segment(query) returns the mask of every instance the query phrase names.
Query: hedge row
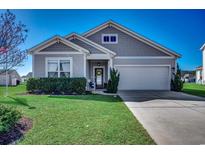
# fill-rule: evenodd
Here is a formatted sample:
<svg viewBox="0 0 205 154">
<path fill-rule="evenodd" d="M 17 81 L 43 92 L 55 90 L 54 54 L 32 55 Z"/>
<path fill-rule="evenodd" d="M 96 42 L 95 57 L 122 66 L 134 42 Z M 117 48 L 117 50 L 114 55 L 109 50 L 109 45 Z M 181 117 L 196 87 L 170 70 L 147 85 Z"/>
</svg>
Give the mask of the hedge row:
<svg viewBox="0 0 205 154">
<path fill-rule="evenodd" d="M 4 106 L 2 105 L 0 105 L 0 134 L 7 131 L 12 127 L 14 126 L 17 121 L 21 118 L 21 113 L 13 108 Z"/>
<path fill-rule="evenodd" d="M 36 93 L 36 92 L 40 93 L 53 94 L 84 94 L 86 90 L 86 79 L 84 78 L 30 78 L 27 82 L 27 91 L 31 93 Z"/>
</svg>

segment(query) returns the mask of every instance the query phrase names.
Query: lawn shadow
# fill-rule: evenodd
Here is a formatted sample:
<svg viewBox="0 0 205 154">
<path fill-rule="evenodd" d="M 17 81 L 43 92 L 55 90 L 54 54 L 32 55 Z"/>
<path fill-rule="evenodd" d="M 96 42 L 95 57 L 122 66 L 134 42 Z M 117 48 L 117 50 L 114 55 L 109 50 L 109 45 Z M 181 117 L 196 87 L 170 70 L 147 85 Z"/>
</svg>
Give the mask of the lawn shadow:
<svg viewBox="0 0 205 154">
<path fill-rule="evenodd" d="M 119 94 L 123 99 L 126 102 L 135 102 L 139 103 L 148 102 L 154 100 L 163 100 L 182 101 L 193 101 L 204 102 L 205 100 L 205 98 L 203 97 L 196 96 L 187 94 L 182 92 L 166 91 L 143 91 L 131 90 L 129 91 L 120 91 Z"/>
<path fill-rule="evenodd" d="M 1 103 L 7 104 L 11 104 L 25 106 L 29 108 L 30 109 L 35 109 L 36 107 L 31 106 L 28 104 L 26 99 L 25 98 L 21 98 L 17 97 L 8 96 L 8 98 L 12 99 L 10 100 L 1 101 Z"/>
<path fill-rule="evenodd" d="M 201 97 L 205 97 L 205 91 L 204 90 L 190 89 L 183 89 L 185 90 L 181 91 L 189 94 L 196 95 Z"/>
<path fill-rule="evenodd" d="M 120 97 L 119 96 L 115 97 L 113 96 L 97 95 L 72 95 L 66 96 L 58 95 L 60 96 L 55 95 L 51 95 L 47 97 L 50 98 L 54 98 L 63 99 L 78 100 L 88 100 L 95 101 L 104 102 L 108 102 L 113 103 L 120 102 L 122 101 Z"/>
</svg>

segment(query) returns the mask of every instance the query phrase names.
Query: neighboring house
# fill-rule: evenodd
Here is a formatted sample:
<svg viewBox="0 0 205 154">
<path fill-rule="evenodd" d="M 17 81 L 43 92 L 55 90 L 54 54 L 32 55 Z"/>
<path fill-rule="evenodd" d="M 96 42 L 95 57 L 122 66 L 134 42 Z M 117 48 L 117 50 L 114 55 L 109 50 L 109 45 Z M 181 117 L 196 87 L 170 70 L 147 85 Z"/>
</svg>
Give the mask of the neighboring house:
<svg viewBox="0 0 205 154">
<path fill-rule="evenodd" d="M 203 70 L 202 66 L 200 66 L 196 68 L 196 83 L 198 84 L 202 84 L 202 70 Z"/>
<path fill-rule="evenodd" d="M 20 76 L 16 70 L 9 70 L 7 73 L 7 77 L 8 85 L 16 86 L 17 85 L 21 82 L 21 78 Z M 4 70 L 0 70 L 0 85 L 6 85 L 6 74 Z"/>
<path fill-rule="evenodd" d="M 203 44 L 203 45 L 200 49 L 202 52 L 202 84 L 205 84 L 205 44 Z"/>
<path fill-rule="evenodd" d="M 27 81 L 27 76 L 25 75 L 21 77 L 21 81 L 22 83 Z"/>
<path fill-rule="evenodd" d="M 176 70 L 176 61 L 180 56 L 180 55 L 126 28 L 112 21 L 109 21 L 81 35 L 75 33 L 62 37 L 57 35 L 35 46 L 28 51 L 32 55 L 33 77 L 39 78 L 40 77 L 86 77 L 88 81 L 92 81 L 96 84 L 96 88 L 104 88 L 104 85 L 107 83 L 110 76 L 110 68 L 115 68 L 119 70 L 120 74 L 119 90 L 170 90 L 170 82 L 172 75 Z"/>
<path fill-rule="evenodd" d="M 32 72 L 29 72 L 28 74 L 21 77 L 21 81 L 24 82 L 25 82 L 30 78 L 32 78 Z"/>
<path fill-rule="evenodd" d="M 182 81 L 187 82 L 195 82 L 196 78 L 195 71 L 181 71 L 181 75 Z"/>
</svg>

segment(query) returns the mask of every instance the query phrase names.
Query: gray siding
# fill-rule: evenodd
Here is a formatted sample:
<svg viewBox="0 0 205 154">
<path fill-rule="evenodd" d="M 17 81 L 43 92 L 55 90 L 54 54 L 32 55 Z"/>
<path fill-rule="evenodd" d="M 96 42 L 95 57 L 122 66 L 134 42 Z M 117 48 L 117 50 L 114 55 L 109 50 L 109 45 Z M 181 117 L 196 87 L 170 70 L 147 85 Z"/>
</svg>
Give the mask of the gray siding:
<svg viewBox="0 0 205 154">
<path fill-rule="evenodd" d="M 70 41 L 82 47 L 83 48 L 84 48 L 90 51 L 91 54 L 102 54 L 103 52 L 92 46 L 76 38 L 76 39 Z"/>
<path fill-rule="evenodd" d="M 111 50 L 117 53 L 117 56 L 168 56 L 168 55 L 138 40 L 120 31 L 115 28 L 111 27 L 108 27 L 88 37 L 88 39 L 89 39 Z M 116 44 L 102 44 L 102 34 L 118 34 L 118 43 Z"/>
<path fill-rule="evenodd" d="M 51 55 L 33 55 L 34 57 L 34 77 L 45 77 L 46 72 L 45 71 L 45 67 L 46 57 L 72 57 L 73 59 L 73 77 L 83 77 L 84 75 L 84 55 L 82 54 L 63 54 L 55 55 L 57 54 L 53 54 Z"/>
<path fill-rule="evenodd" d="M 59 43 L 55 43 L 44 49 L 39 52 L 49 52 L 47 51 L 52 52 L 59 51 L 66 52 L 70 51 L 75 52 L 77 52 L 77 50 L 64 44 L 60 42 Z"/>
<path fill-rule="evenodd" d="M 114 60 L 113 64 L 116 65 L 171 65 L 173 68 L 175 65 L 175 59 L 114 59 Z"/>
<path fill-rule="evenodd" d="M 171 65 L 171 68 L 175 68 L 175 63 L 176 59 L 114 59 L 113 62 L 114 65 Z M 172 72 L 175 71 L 171 69 Z"/>
</svg>

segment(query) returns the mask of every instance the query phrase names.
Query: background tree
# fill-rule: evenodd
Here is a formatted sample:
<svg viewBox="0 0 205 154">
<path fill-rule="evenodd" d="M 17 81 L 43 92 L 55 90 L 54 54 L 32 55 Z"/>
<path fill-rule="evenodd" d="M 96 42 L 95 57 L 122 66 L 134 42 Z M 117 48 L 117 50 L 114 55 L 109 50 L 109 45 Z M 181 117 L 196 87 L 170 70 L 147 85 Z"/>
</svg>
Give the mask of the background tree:
<svg viewBox="0 0 205 154">
<path fill-rule="evenodd" d="M 176 73 L 181 79 L 181 70 L 178 63 L 177 64 L 177 69 Z"/>
<path fill-rule="evenodd" d="M 16 16 L 8 10 L 6 11 L 0 15 L 0 68 L 3 68 L 5 72 L 6 68 L 8 70 L 17 66 L 22 65 L 23 60 L 27 57 L 27 53 L 26 50 L 22 50 L 21 47 L 21 46 L 25 41 L 27 37 L 27 34 L 28 30 L 26 29 L 26 25 L 25 25 L 19 21 L 16 21 Z M 0 72 L 1 73 L 3 73 L 4 72 Z"/>
</svg>

